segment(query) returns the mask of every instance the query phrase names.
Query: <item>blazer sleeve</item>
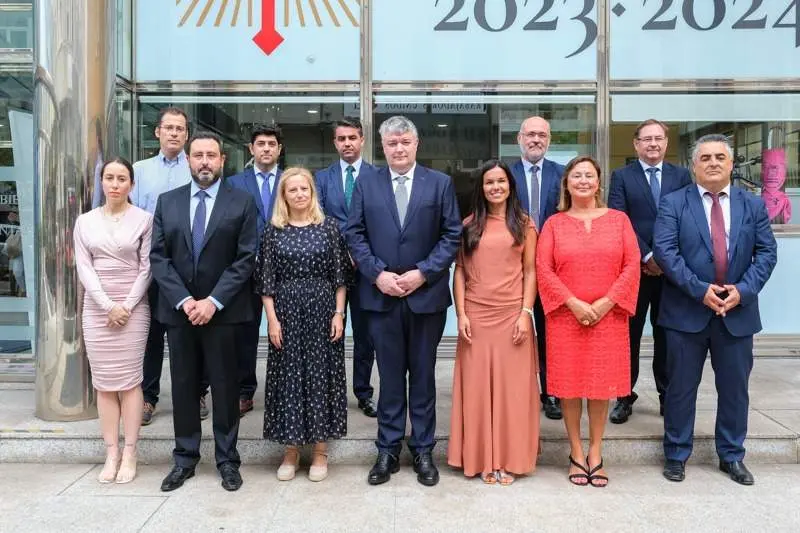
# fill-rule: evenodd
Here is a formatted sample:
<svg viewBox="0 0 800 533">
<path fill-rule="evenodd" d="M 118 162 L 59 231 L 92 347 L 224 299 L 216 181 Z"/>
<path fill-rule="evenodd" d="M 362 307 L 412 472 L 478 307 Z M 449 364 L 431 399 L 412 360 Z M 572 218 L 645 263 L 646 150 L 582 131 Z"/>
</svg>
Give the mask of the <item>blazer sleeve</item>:
<svg viewBox="0 0 800 533">
<path fill-rule="evenodd" d="M 153 218 L 152 235 L 150 254 L 150 266 L 153 278 L 157 282 L 160 293 L 164 295 L 171 308 L 176 308 L 179 303 L 191 295 L 174 266 L 172 258 L 168 254 L 163 222 L 163 201 L 164 195 L 159 195 Z"/>
<path fill-rule="evenodd" d="M 740 294 L 740 305 L 745 306 L 753 303 L 769 278 L 777 262 L 777 244 L 770 223 L 768 212 L 762 199 L 754 197 L 747 200 L 755 205 L 755 244 L 752 253 L 752 261 L 740 280 L 735 286 Z"/>
<path fill-rule="evenodd" d="M 357 180 L 353 193 L 347 224 L 345 230 L 345 236 L 352 257 L 359 271 L 374 284 L 379 274 L 385 270 L 387 265 L 373 254 L 369 241 L 369 236 L 366 225 L 364 206 L 363 180 Z"/>
<path fill-rule="evenodd" d="M 555 240 L 552 219 L 544 224 L 537 242 L 536 264 L 537 282 L 538 293 L 541 300 L 545 314 L 549 314 L 563 305 L 573 296 L 570 290 L 561 280 L 556 273 L 555 256 Z"/>
<path fill-rule="evenodd" d="M 152 238 L 152 217 L 148 214 L 146 217 L 145 227 L 139 240 L 139 256 L 138 275 L 124 303 L 124 307 L 130 310 L 136 306 L 148 290 L 152 278 L 149 258 Z"/>
<path fill-rule="evenodd" d="M 636 236 L 631 223 L 626 215 L 622 215 L 623 222 L 622 227 L 623 259 L 622 269 L 618 277 L 609 290 L 607 296 L 617 305 L 624 310 L 631 316 L 635 316 L 637 303 L 641 272 L 639 247 Z"/>
<path fill-rule="evenodd" d="M 317 190 L 318 201 L 319 205 L 323 212 L 327 214 L 327 195 L 326 180 L 327 170 L 319 170 L 315 175 L 315 183 Z"/>
<path fill-rule="evenodd" d="M 608 200 L 608 207 L 614 209 L 627 213 L 627 204 L 624 189 L 624 184 L 621 171 L 618 169 L 612 172 L 610 180 Z"/>
<path fill-rule="evenodd" d="M 437 243 L 425 259 L 416 264 L 428 283 L 433 283 L 446 274 L 449 275 L 449 270 L 456 256 L 460 243 L 462 224 L 455 193 L 452 183 L 452 179 L 448 175 L 442 194 L 442 207 L 440 220 L 439 239 Z"/>
<path fill-rule="evenodd" d="M 678 202 L 672 199 L 673 195 L 667 195 L 661 200 L 654 228 L 654 257 L 667 279 L 696 301 L 702 302 L 708 289 L 709 284 L 700 280 L 697 276 L 688 266 L 680 251 L 679 242 L 679 232 L 680 222 Z"/>
<path fill-rule="evenodd" d="M 105 312 L 109 312 L 113 308 L 114 303 L 109 296 L 105 293 L 100 280 L 93 266 L 92 256 L 84 237 L 83 218 L 79 217 L 73 234 L 75 251 L 75 260 L 78 277 L 86 292 Z"/>
<path fill-rule="evenodd" d="M 243 214 L 240 218 L 240 225 L 238 233 L 237 250 L 235 259 L 223 272 L 209 295 L 219 302 L 223 307 L 227 306 L 231 301 L 251 279 L 255 265 L 255 257 L 258 246 L 258 215 L 254 200 L 250 194 L 242 195 L 244 199 Z"/>
</svg>

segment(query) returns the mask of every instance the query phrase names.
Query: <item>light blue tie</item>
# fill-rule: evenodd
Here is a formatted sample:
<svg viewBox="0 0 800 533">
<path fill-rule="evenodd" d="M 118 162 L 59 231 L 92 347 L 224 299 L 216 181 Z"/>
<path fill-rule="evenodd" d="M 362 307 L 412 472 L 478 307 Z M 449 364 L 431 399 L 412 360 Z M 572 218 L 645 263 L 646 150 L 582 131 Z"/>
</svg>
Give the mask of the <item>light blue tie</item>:
<svg viewBox="0 0 800 533">
<path fill-rule="evenodd" d="M 659 169 L 655 167 L 651 167 L 646 170 L 649 176 L 650 187 L 651 191 L 656 207 L 658 207 L 660 200 L 661 187 L 657 175 Z"/>
<path fill-rule="evenodd" d="M 261 191 L 261 197 L 264 210 L 265 217 L 268 219 L 272 202 L 272 193 L 269 182 L 272 173 L 265 175 L 262 173 L 258 173 L 257 176 L 261 176 L 263 179 L 263 183 Z"/>
</svg>

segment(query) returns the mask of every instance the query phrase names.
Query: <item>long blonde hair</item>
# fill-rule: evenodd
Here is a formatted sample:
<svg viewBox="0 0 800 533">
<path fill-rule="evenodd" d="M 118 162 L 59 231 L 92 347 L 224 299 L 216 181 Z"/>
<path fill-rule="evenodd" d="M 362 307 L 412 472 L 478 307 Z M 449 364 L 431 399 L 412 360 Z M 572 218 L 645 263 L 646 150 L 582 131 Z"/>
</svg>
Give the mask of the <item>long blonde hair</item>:
<svg viewBox="0 0 800 533">
<path fill-rule="evenodd" d="M 311 198 L 310 205 L 308 209 L 307 216 L 311 224 L 318 225 L 324 221 L 324 214 L 319 204 L 315 181 L 309 170 L 302 167 L 291 167 L 284 171 L 279 180 L 273 213 L 270 223 L 281 230 L 289 224 L 289 208 L 285 198 L 286 183 L 291 177 L 301 176 L 305 178 L 311 192 Z"/>
<path fill-rule="evenodd" d="M 557 208 L 559 212 L 568 211 L 572 205 L 572 199 L 568 189 L 568 178 L 569 174 L 578 164 L 586 162 L 590 163 L 596 169 L 598 180 L 598 188 L 595 194 L 596 208 L 605 207 L 606 205 L 603 199 L 602 187 L 600 187 L 601 179 L 601 170 L 598 162 L 590 156 L 586 155 L 576 157 L 569 162 L 566 167 L 563 174 L 560 185 L 559 202 Z"/>
</svg>

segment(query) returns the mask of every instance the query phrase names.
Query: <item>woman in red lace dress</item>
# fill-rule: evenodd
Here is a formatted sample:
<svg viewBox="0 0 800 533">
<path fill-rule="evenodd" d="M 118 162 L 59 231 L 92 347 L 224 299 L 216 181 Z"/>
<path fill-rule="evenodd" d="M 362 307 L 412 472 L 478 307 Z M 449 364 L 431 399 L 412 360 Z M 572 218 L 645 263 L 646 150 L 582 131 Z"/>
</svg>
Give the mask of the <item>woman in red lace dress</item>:
<svg viewBox="0 0 800 533">
<path fill-rule="evenodd" d="M 630 394 L 629 318 L 635 313 L 640 273 L 640 254 L 636 236 L 625 213 L 606 208 L 601 198 L 599 165 L 592 157 L 580 156 L 567 165 L 561 185 L 559 213 L 551 217 L 543 227 L 537 246 L 537 282 L 546 317 L 547 339 L 547 386 L 554 396 L 561 398 L 565 424 L 571 446 L 569 479 L 573 484 L 604 487 L 609 483 L 603 467 L 601 446 L 608 412 L 608 400 Z M 589 455 L 584 456 L 580 433 L 583 397 L 587 399 L 590 431 Z"/>
</svg>

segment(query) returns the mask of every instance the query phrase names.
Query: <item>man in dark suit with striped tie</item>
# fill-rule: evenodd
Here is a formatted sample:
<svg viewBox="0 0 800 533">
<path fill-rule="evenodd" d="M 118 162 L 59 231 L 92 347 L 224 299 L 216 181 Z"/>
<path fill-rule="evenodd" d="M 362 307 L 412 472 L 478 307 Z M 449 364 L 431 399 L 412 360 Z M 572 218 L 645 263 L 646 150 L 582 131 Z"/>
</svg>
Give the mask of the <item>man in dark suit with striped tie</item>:
<svg viewBox="0 0 800 533">
<path fill-rule="evenodd" d="M 377 170 L 374 166 L 362 160 L 363 132 L 362 125 L 358 119 L 349 118 L 334 122 L 334 145 L 341 159 L 315 174 L 315 178 L 320 204 L 326 216 L 333 217 L 337 222 L 343 235 L 346 225 L 353 193 L 357 180 L 368 179 Z M 373 345 L 369 337 L 366 312 L 360 306 L 357 289 L 349 289 L 347 295 L 353 333 L 353 391 L 358 401 L 358 407 L 368 417 L 378 417 L 373 397 L 374 390 L 370 382 L 375 355 Z M 357 272 L 355 282 L 356 287 L 360 276 Z"/>
<path fill-rule="evenodd" d="M 558 198 L 564 166 L 544 158 L 551 141 L 551 126 L 544 118 L 535 116 L 527 119 L 521 124 L 517 139 L 523 156 L 511 168 L 517 187 L 517 193 L 523 208 L 531 217 L 539 232 L 549 217 L 557 212 Z M 555 420 L 563 418 L 559 400 L 548 394 L 546 379 L 546 345 L 545 314 L 540 300 L 537 296 L 533 309 L 539 359 L 541 390 L 541 399 L 546 417 Z"/>
<path fill-rule="evenodd" d="M 257 252 L 264 229 L 271 219 L 277 185 L 283 171 L 277 165 L 283 146 L 282 132 L 278 126 L 268 126 L 258 125 L 252 130 L 249 149 L 253 157 L 253 167 L 226 179 L 226 183 L 235 188 L 248 192 L 253 198 L 258 211 L 257 224 L 257 242 L 253 253 Z M 242 330 L 237 340 L 237 354 L 239 362 L 240 397 L 239 401 L 240 417 L 253 409 L 253 399 L 257 386 L 256 368 L 260 326 L 262 318 L 262 304 L 260 296 L 253 294 L 251 300 L 253 311 L 253 319 L 242 326 Z"/>
<path fill-rule="evenodd" d="M 630 320 L 631 394 L 618 399 L 610 415 L 610 422 L 618 424 L 625 423 L 632 414 L 632 407 L 638 396 L 633 390 L 638 379 L 641 338 L 649 310 L 654 342 L 653 372 L 660 403 L 660 412 L 663 416 L 663 402 L 667 385 L 666 342 L 663 328 L 658 325 L 658 314 L 663 282 L 662 272 L 653 256 L 653 230 L 660 198 L 691 183 L 691 178 L 688 169 L 664 161 L 668 144 L 668 126 L 656 119 L 648 119 L 637 127 L 634 134 L 633 145 L 639 160 L 612 172 L 608 201 L 609 207 L 625 212 L 630 219 L 638 239 L 642 265 L 642 274 L 639 289 L 636 313 Z"/>
</svg>

